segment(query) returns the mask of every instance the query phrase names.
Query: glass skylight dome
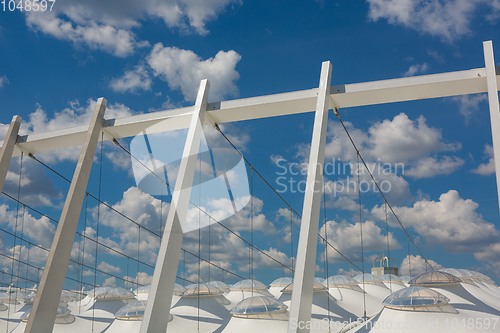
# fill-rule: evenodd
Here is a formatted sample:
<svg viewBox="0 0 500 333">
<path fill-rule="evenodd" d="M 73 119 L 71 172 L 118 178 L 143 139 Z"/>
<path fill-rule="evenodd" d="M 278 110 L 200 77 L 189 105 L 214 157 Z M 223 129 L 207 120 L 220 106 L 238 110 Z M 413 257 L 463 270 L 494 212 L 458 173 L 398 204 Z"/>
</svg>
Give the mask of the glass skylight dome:
<svg viewBox="0 0 500 333">
<path fill-rule="evenodd" d="M 144 313 L 147 301 L 139 300 L 129 303 L 124 306 L 115 313 L 115 318 L 123 320 L 142 320 Z"/>
<path fill-rule="evenodd" d="M 67 307 L 59 305 L 57 311 L 55 323 L 58 324 L 69 324 L 75 321 L 75 317 L 71 314 L 71 312 Z M 28 310 L 28 311 L 22 314 L 20 318 L 23 322 L 27 322 L 31 311 L 31 309 Z"/>
<path fill-rule="evenodd" d="M 458 271 L 462 273 L 462 279 L 469 279 L 474 277 L 473 273 L 470 271 L 466 269 L 457 269 Z"/>
<path fill-rule="evenodd" d="M 423 287 L 409 287 L 397 291 L 388 296 L 382 303 L 386 307 L 401 309 L 402 308 L 411 308 L 435 306 L 444 305 L 450 301 L 447 297 L 440 293 L 431 289 Z"/>
<path fill-rule="evenodd" d="M 456 284 L 462 282 L 459 278 L 451 274 L 445 272 L 437 271 L 432 271 L 428 272 L 422 273 L 413 278 L 408 283 L 413 286 L 430 286 L 434 285 L 438 286 L 441 285 L 445 285 Z"/>
<path fill-rule="evenodd" d="M 358 282 L 351 277 L 343 275 L 335 275 L 330 277 L 323 282 L 323 285 L 329 288 L 340 288 L 358 290 L 356 291 L 364 292 L 362 288 L 359 286 Z"/>
<path fill-rule="evenodd" d="M 369 284 L 379 284 L 379 285 L 383 284 L 381 279 L 378 277 L 374 275 L 367 273 L 363 274 L 360 274 L 354 277 L 353 279 L 359 283 L 364 284 L 362 283 Z"/>
<path fill-rule="evenodd" d="M 221 291 L 225 292 L 229 292 L 230 289 L 228 285 L 221 281 L 211 281 L 206 283 L 209 285 L 211 285 L 216 287 L 220 289 Z"/>
<path fill-rule="evenodd" d="M 246 279 L 238 282 L 233 285 L 230 289 L 231 290 L 240 290 L 247 291 L 263 289 L 267 290 L 267 286 L 265 285 L 261 282 L 256 280 Z"/>
<path fill-rule="evenodd" d="M 329 289 L 322 284 L 317 282 L 314 282 L 313 287 L 313 292 L 319 292 L 326 291 Z M 291 283 L 281 290 L 282 293 L 292 293 L 293 287 L 293 283 Z"/>
<path fill-rule="evenodd" d="M 323 282 L 323 285 L 329 287 L 341 287 L 345 286 L 358 285 L 358 282 L 351 277 L 343 275 L 335 275 L 330 277 Z"/>
<path fill-rule="evenodd" d="M 134 293 L 130 291 L 123 288 L 117 287 L 119 288 L 112 288 L 107 287 L 103 288 L 97 288 L 95 291 L 95 299 L 97 301 L 101 301 L 116 300 L 123 299 L 136 298 L 135 297 Z M 93 296 L 94 294 L 90 294 Z"/>
<path fill-rule="evenodd" d="M 186 287 L 185 291 L 179 296 L 185 297 L 206 296 L 210 296 L 219 295 L 223 294 L 222 290 L 212 285 L 211 285 L 205 283 L 201 284 L 192 284 Z"/>
<path fill-rule="evenodd" d="M 234 316 L 242 316 L 246 317 L 256 315 L 268 313 L 272 313 L 285 312 L 288 307 L 284 304 L 271 297 L 265 296 L 256 296 L 254 297 L 246 298 L 237 304 L 230 312 Z"/>
<path fill-rule="evenodd" d="M 272 287 L 284 287 L 290 284 L 291 283 L 293 283 L 293 278 L 291 277 L 282 277 L 273 281 L 270 285 Z"/>
<path fill-rule="evenodd" d="M 399 276 L 399 277 L 402 281 L 407 283 L 408 282 L 412 279 L 411 278 L 410 276 Z"/>
<path fill-rule="evenodd" d="M 379 279 L 383 281 L 384 282 L 402 282 L 402 279 L 400 277 L 393 274 L 384 274 L 380 276 L 379 275 Z"/>
<path fill-rule="evenodd" d="M 149 293 L 151 286 L 152 285 L 145 285 L 140 287 L 139 287 L 134 290 L 135 295 L 136 294 L 141 293 Z"/>
<path fill-rule="evenodd" d="M 457 269 L 451 268 L 442 268 L 444 269 L 440 269 L 439 272 L 443 272 L 448 273 L 460 279 L 464 277 L 464 273 Z"/>
<path fill-rule="evenodd" d="M 319 277 L 315 277 L 314 280 L 316 282 L 321 284 L 326 280 L 323 278 Z"/>
<path fill-rule="evenodd" d="M 175 282 L 173 295 L 178 295 L 178 296 L 182 294 L 186 289 L 186 288 L 176 283 Z"/>
<path fill-rule="evenodd" d="M 471 272 L 473 274 L 474 278 L 479 280 L 481 281 L 485 281 L 494 285 L 496 285 L 494 281 L 491 278 L 484 274 L 477 271 L 468 271 Z"/>
<path fill-rule="evenodd" d="M 18 304 L 22 301 L 23 301 L 30 296 L 32 294 L 24 291 L 15 291 L 11 293 L 4 293 L 0 294 L 0 299 L 6 304 Z"/>
<path fill-rule="evenodd" d="M 71 292 L 67 290 L 62 290 L 61 296 L 60 300 L 66 302 L 71 302 L 80 300 L 79 296 L 73 292 Z M 37 294 L 32 294 L 35 295 Z"/>
</svg>

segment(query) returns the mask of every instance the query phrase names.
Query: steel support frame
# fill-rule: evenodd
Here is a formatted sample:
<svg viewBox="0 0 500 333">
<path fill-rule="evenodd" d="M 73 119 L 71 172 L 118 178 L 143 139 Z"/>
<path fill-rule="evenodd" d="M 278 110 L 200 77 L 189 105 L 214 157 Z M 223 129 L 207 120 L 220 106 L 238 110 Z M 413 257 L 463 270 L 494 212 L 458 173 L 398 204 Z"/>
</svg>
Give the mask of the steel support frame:
<svg viewBox="0 0 500 333">
<path fill-rule="evenodd" d="M 170 310 L 183 238 L 183 227 L 185 223 L 189 206 L 191 191 L 201 139 L 207 109 L 209 89 L 210 84 L 208 80 L 202 80 L 199 89 L 187 136 L 176 182 L 157 259 L 154 272 L 149 295 L 140 331 L 142 333 L 151 333 L 166 332 L 170 314 Z"/>
<path fill-rule="evenodd" d="M 500 115 L 498 91 L 494 58 L 493 47 L 491 41 L 484 41 L 483 45 L 486 73 L 488 97 L 490 114 L 492 137 L 496 176 L 497 190 L 499 205 L 500 209 Z"/>
<path fill-rule="evenodd" d="M 16 143 L 18 138 L 18 134 L 22 119 L 21 117 L 16 115 L 13 118 L 9 127 L 4 141 L 0 149 L 0 196 L 4 185 L 10 163 Z"/>
<path fill-rule="evenodd" d="M 323 183 L 323 168 L 330 101 L 329 97 L 332 65 L 328 60 L 322 64 L 321 74 L 316 106 L 315 117 L 311 145 L 307 178 L 303 207 L 294 277 L 291 303 L 288 329 L 288 333 L 309 332 L 311 317 L 314 277 L 315 271 L 319 221 Z"/>
<path fill-rule="evenodd" d="M 76 232 L 94 157 L 102 127 L 107 101 L 103 98 L 99 98 L 95 108 L 71 183 L 52 244 L 43 272 L 26 328 L 24 333 L 43 333 L 52 332 L 64 284 Z"/>
<path fill-rule="evenodd" d="M 488 92 L 496 170 L 500 170 L 500 120 L 498 94 L 499 74 L 494 62 L 492 42 L 483 42 L 486 67 L 464 71 L 336 86 L 330 87 L 331 64 L 323 63 L 319 88 L 280 94 L 207 104 L 208 82 L 202 81 L 195 106 L 186 108 L 112 120 L 105 123 L 105 129 L 114 139 L 138 134 L 141 129 L 168 119 L 167 125 L 158 129 L 164 131 L 190 127 L 183 158 L 162 243 L 160 249 L 149 300 L 140 332 L 165 332 L 182 240 L 182 225 L 185 219 L 191 186 L 196 158 L 202 127 L 206 123 L 205 112 L 218 123 L 230 122 L 313 111 L 316 101 L 316 111 L 299 243 L 289 323 L 310 320 L 320 202 L 326 130 L 328 115 L 328 102 L 333 103 L 338 107 L 348 107 Z M 11 154 L 13 129 L 3 142 L 0 158 L 0 180 L 4 182 L 8 166 L 6 160 L 19 155 L 21 150 L 36 152 L 84 144 L 50 252 L 26 332 L 48 332 L 52 330 L 60 294 L 64 281 L 73 241 L 93 158 L 99 137 L 106 101 L 100 98 L 90 125 L 46 133 L 31 135 L 18 143 Z M 305 332 L 300 329 L 292 329 L 290 324 L 287 332 Z M 500 177 L 497 171 L 497 187 L 500 194 Z"/>
</svg>

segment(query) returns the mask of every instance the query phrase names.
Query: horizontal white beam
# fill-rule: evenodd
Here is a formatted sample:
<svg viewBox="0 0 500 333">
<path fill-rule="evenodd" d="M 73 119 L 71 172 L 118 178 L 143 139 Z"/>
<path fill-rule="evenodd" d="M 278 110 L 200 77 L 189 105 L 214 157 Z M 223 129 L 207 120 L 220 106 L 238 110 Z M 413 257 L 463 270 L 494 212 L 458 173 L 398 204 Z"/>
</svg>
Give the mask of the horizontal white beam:
<svg viewBox="0 0 500 333">
<path fill-rule="evenodd" d="M 470 70 L 360 83 L 332 86 L 330 95 L 331 107 L 343 108 L 452 96 L 487 92 L 486 71 L 485 67 Z M 217 123 L 224 123 L 294 114 L 315 111 L 318 88 L 306 90 L 241 99 L 211 103 L 207 107 L 209 117 L 205 119 L 205 124 L 209 124 L 211 118 Z M 108 136 L 117 139 L 136 135 L 148 129 L 148 133 L 161 132 L 188 128 L 194 106 L 170 110 L 162 111 L 115 119 L 105 121 L 104 130 Z M 82 145 L 89 125 L 81 126 L 26 136 L 19 139 L 12 156 L 20 156 L 21 149 L 26 153 L 34 153 L 73 146 Z M 497 89 L 500 84 L 500 72 L 497 67 Z M 156 124 L 159 126 L 149 127 Z"/>
</svg>

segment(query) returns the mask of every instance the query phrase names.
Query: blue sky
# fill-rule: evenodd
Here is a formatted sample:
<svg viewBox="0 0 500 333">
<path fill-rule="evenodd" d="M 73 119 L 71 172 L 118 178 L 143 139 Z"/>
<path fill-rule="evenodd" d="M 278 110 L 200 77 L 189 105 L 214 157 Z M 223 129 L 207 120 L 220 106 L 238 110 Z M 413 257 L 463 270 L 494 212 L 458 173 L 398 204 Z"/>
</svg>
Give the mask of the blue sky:
<svg viewBox="0 0 500 333">
<path fill-rule="evenodd" d="M 454 71 L 484 67 L 482 41 L 492 40 L 498 65 L 500 38 L 500 0 L 410 0 L 296 1 L 170 0 L 159 3 L 155 1 L 56 1 L 52 12 L 1 11 L 0 27 L 0 137 L 4 136 L 13 114 L 23 116 L 23 135 L 78 125 L 87 122 L 98 97 L 108 99 L 106 119 L 192 105 L 200 80 L 207 77 L 211 82 L 210 101 L 257 96 L 317 87 L 322 61 L 332 61 L 332 85 Z M 480 270 L 498 281 L 500 277 L 500 221 L 495 179 L 491 157 L 491 134 L 486 94 L 346 109 L 339 112 L 369 165 L 390 165 L 391 173 L 377 175 L 391 187 L 386 196 L 424 255 L 438 266 Z M 307 161 L 312 129 L 313 113 L 228 124 L 222 129 L 255 167 L 300 214 L 303 195 L 282 185 L 280 165 L 287 167 L 286 182 L 304 180 L 304 176 L 290 174 L 301 169 L 290 165 Z M 158 234 L 168 208 L 169 197 L 146 193 L 137 189 L 130 157 L 112 145 L 103 145 L 102 200 Z M 254 238 L 256 246 L 290 266 L 292 259 L 290 239 L 296 251 L 299 227 L 295 222 L 291 238 L 289 217 L 280 210 L 287 207 L 254 176 Z M 326 193 L 327 237 L 348 257 L 360 265 L 358 193 L 353 189 Z M 57 220 L 68 186 L 66 182 L 37 163 L 24 158 L 20 200 Z M 95 254 L 95 245 L 88 243 L 84 252 L 77 236 L 72 258 L 78 262 L 85 255 L 85 264 L 113 275 L 98 273 L 97 284 L 121 285 L 123 276 L 147 284 L 153 271 L 145 265 L 139 267 L 130 259 L 101 249 Z M 23 243 L 3 232 L 1 252 L 19 258 L 43 268 L 45 253 L 29 243 L 50 247 L 55 226 L 31 210 L 17 221 L 23 224 Z M 388 249 L 382 199 L 375 193 L 362 193 L 362 217 L 365 234 L 365 268 L 370 269 L 372 259 Z M 241 276 L 248 277 L 248 247 L 215 225 L 211 233 L 211 259 L 218 265 Z M 101 207 L 99 236 L 104 243 L 137 259 L 137 228 Z M 355 154 L 337 120 L 331 113 L 328 131 L 326 161 L 342 165 L 356 162 Z M 78 153 L 78 147 L 36 156 L 70 179 Z M 391 254 L 406 273 L 408 269 L 407 239 L 393 220 L 389 219 Z M 16 233 L 17 206 L 3 195 L 0 199 L 0 225 L 3 230 Z M 254 275 L 266 283 L 282 275 L 282 269 L 254 253 Z M 154 265 L 159 239 L 142 231 L 140 260 Z M 199 267 L 202 280 L 208 280 L 207 267 L 188 257 L 180 264 L 178 274 L 195 281 Z M 236 219 L 225 221 L 248 242 L 250 212 L 245 208 Z M 17 198 L 20 159 L 13 159 L 4 191 Z M 97 203 L 89 198 L 87 216 L 87 237 L 97 237 Z M 350 266 L 329 251 L 329 275 L 347 272 Z M 99 182 L 99 162 L 95 160 L 88 191 L 97 197 Z M 186 235 L 185 248 L 198 253 L 198 232 Z M 344 174 L 326 176 L 331 185 L 354 178 L 349 167 Z M 413 273 L 426 268 L 413 247 L 410 259 Z M 322 246 L 318 246 L 317 275 L 325 277 Z M 202 256 L 208 258 L 208 234 L 202 234 Z M 2 259 L 4 273 L 17 270 L 8 259 Z M 79 271 L 72 262 L 68 275 L 76 279 Z M 84 269 L 86 282 L 93 283 L 92 269 Z M 84 231 L 85 215 L 83 210 L 78 231 Z M 35 279 L 36 269 L 30 267 L 26 276 Z M 393 170 L 398 163 L 404 164 L 404 173 Z M 322 233 L 325 219 L 322 212 L 320 223 Z M 231 282 L 238 279 L 229 275 L 223 277 Z M 129 148 L 130 138 L 120 142 Z"/>
</svg>

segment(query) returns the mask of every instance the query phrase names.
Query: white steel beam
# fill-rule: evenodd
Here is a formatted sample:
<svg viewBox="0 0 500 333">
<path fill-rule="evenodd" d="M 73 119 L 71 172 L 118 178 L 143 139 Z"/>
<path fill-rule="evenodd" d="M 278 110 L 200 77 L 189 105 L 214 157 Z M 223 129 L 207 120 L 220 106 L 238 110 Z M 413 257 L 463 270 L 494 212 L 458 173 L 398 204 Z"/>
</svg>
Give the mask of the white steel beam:
<svg viewBox="0 0 500 333">
<path fill-rule="evenodd" d="M 94 157 L 103 122 L 103 118 L 107 102 L 104 98 L 100 98 L 97 102 L 83 145 L 82 149 L 66 199 L 41 279 L 26 327 L 24 333 L 31 333 L 39 332 L 43 333 L 52 332 L 65 280 L 74 240 Z"/>
<path fill-rule="evenodd" d="M 198 153 L 205 119 L 209 89 L 209 80 L 202 80 L 199 89 L 195 105 L 191 117 L 189 128 L 170 206 L 153 276 L 149 295 L 140 331 L 142 333 L 151 333 L 166 332 L 170 314 L 170 307 L 173 293 L 183 237 L 183 228 L 186 220 Z"/>
<path fill-rule="evenodd" d="M 317 99 L 307 178 L 303 207 L 294 277 L 288 329 L 288 333 L 309 332 L 310 328 L 314 277 L 316 262 L 316 255 L 323 179 L 323 168 L 329 107 L 330 103 L 329 96 L 331 77 L 331 64 L 329 61 L 322 64 L 321 76 Z"/>
<path fill-rule="evenodd" d="M 0 196 L 3 187 L 8 170 L 13 153 L 16 142 L 18 137 L 18 133 L 22 119 L 21 117 L 16 115 L 13 118 L 9 127 L 5 138 L 0 149 Z"/>
<path fill-rule="evenodd" d="M 331 86 L 330 98 L 338 108 L 345 108 L 359 106 L 398 102 L 487 92 L 486 68 L 469 70 L 361 83 Z M 318 88 L 306 90 L 212 103 L 208 103 L 207 112 L 216 123 L 234 122 L 262 118 L 309 112 L 314 111 L 318 92 Z M 156 131 L 167 131 L 188 128 L 194 108 L 189 107 L 151 113 L 109 120 L 105 124 L 105 130 L 109 136 L 117 139 L 136 135 L 153 125 L 161 122 Z M 30 135 L 16 144 L 25 150 L 34 154 L 39 152 L 78 145 L 82 145 L 88 126 L 85 125 L 56 131 Z M 13 156 L 20 156 L 20 148 L 15 148 Z M 500 81 L 500 76 L 496 74 L 497 88 Z M 206 118 L 204 125 L 210 122 Z"/>
<path fill-rule="evenodd" d="M 483 44 L 484 55 L 486 68 L 486 74 L 490 115 L 493 146 L 497 187 L 497 192 L 499 203 L 499 209 L 500 207 L 500 116 L 499 101 L 494 58 L 493 47 L 491 41 L 485 41 Z"/>
</svg>

